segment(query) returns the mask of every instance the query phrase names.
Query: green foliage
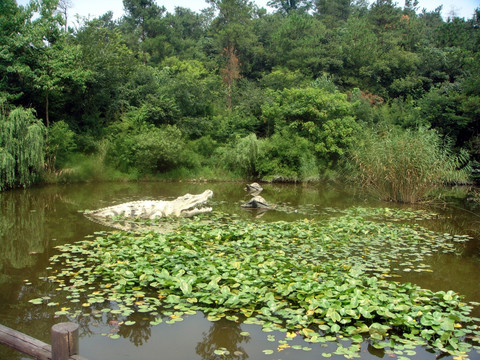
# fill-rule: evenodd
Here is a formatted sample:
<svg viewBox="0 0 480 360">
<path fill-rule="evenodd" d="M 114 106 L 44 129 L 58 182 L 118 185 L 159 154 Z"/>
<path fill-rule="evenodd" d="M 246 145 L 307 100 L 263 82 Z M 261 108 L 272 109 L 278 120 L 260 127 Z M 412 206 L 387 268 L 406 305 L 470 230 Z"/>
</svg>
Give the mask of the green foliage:
<svg viewBox="0 0 480 360">
<path fill-rule="evenodd" d="M 274 135 L 264 140 L 262 155 L 258 162 L 258 172 L 260 177 L 265 180 L 294 181 L 304 181 L 317 179 L 319 174 L 317 169 L 315 157 L 312 150 L 313 146 L 308 140 L 286 130 L 275 132 Z"/>
<path fill-rule="evenodd" d="M 347 101 L 346 95 L 336 92 L 332 93 L 320 88 L 306 88 L 304 89 L 286 89 L 277 93 L 273 102 L 265 104 L 262 109 L 265 122 L 274 123 L 276 129 L 286 128 L 307 139 L 313 144 L 313 150 L 318 160 L 335 163 L 355 141 L 359 127 L 353 116 L 353 108 L 351 103 Z"/>
<path fill-rule="evenodd" d="M 75 134 L 63 120 L 55 123 L 47 129 L 46 154 L 46 160 L 47 166 L 50 170 L 54 170 L 57 167 L 63 167 L 76 147 L 75 138 Z"/>
<path fill-rule="evenodd" d="M 135 167 L 143 174 L 153 174 L 170 170 L 186 162 L 184 155 L 184 149 L 185 145 L 180 131 L 177 127 L 168 125 L 161 128 L 148 128 L 143 132 L 135 136 L 135 144 L 133 148 L 133 158 L 135 163 Z"/>
<path fill-rule="evenodd" d="M 44 164 L 44 152 L 45 128 L 41 122 L 34 116 L 32 110 L 27 110 L 22 108 L 18 108 L 11 111 L 8 116 L 0 111 L 0 190 L 21 186 L 25 187 L 35 182 L 38 178 Z"/>
<path fill-rule="evenodd" d="M 316 72 L 321 66 L 322 53 L 321 40 L 325 35 L 326 29 L 325 25 L 313 17 L 306 14 L 296 12 L 286 18 L 272 34 L 273 48 L 277 55 L 276 60 L 276 65 L 284 66 L 293 71 L 298 70 L 310 76 Z"/>
<path fill-rule="evenodd" d="M 467 337 L 475 339 L 478 319 L 471 317 L 472 306 L 467 305 L 459 294 L 452 291 L 431 291 L 410 283 L 388 280 L 400 271 L 430 272 L 428 257 L 443 253 L 455 256 L 459 243 L 467 241 L 468 236 L 436 233 L 409 221 L 419 218 L 427 220 L 431 214 L 403 210 L 354 208 L 345 210 L 345 214 L 320 221 L 302 221 L 262 223 L 234 220 L 224 215 L 214 213 L 197 221 L 163 219 L 153 222 L 155 227 L 176 226 L 166 234 L 151 230 L 130 232 L 120 231 L 97 233 L 91 238 L 72 244 L 58 246 L 60 253 L 51 257 L 52 269 L 48 280 L 63 285 L 68 282 L 71 286 L 57 286 L 57 291 L 68 294 L 77 300 L 56 314 L 70 316 L 80 311 L 84 317 L 95 316 L 101 306 L 125 322 L 122 326 L 132 326 L 131 314 L 150 315 L 151 325 L 157 325 L 167 318 L 168 325 L 182 320 L 185 315 L 201 311 L 211 321 L 226 320 L 260 325 L 265 332 L 282 330 L 287 341 L 299 335 L 312 343 L 338 342 L 335 353 L 349 358 L 361 356 L 363 342 L 378 349 L 389 348 L 392 353 L 414 355 L 416 346 L 423 346 L 429 351 L 463 357 L 472 350 L 472 344 L 463 340 Z M 41 297 L 29 301 L 37 306 L 49 306 Z M 342 339 L 354 343 L 348 348 L 342 347 Z M 149 224 L 133 222 L 141 227 Z"/>
<path fill-rule="evenodd" d="M 440 9 L 419 12 L 416 1 L 406 1 L 402 7 L 389 0 L 375 1 L 369 7 L 365 1 L 321 0 L 269 1 L 278 10 L 270 14 L 246 0 L 208 0 L 211 7 L 200 13 L 177 7 L 172 14 L 151 0 L 124 0 L 126 16 L 115 22 L 111 11 L 96 19 L 83 20 L 76 29 L 68 29 L 55 0 L 32 1 L 23 7 L 12 0 L 4 0 L 0 6 L 0 98 L 16 107 L 32 108 L 48 127 L 63 120 L 74 133 L 78 152 L 103 158 L 99 144 L 108 137 L 110 146 L 105 158 L 108 163 L 126 173 L 173 171 L 179 166 L 187 167 L 187 172 L 211 162 L 211 154 L 199 153 L 197 139 L 212 139 L 223 147 L 222 153 L 231 159 L 239 140 L 255 134 L 259 143 L 276 144 L 282 138 L 284 129 L 301 139 L 301 146 L 309 144 L 308 154 L 314 154 L 316 165 L 325 170 L 337 170 L 356 141 L 360 123 L 372 125 L 383 121 L 406 128 L 422 125 L 434 127 L 442 135 L 452 139 L 457 151 L 466 148 L 477 161 L 476 141 L 480 124 L 479 61 L 480 30 L 477 11 L 472 19 L 450 18 L 444 22 Z M 52 167 L 55 158 L 57 167 L 67 166 L 72 134 L 65 129 L 55 128 L 49 138 L 47 163 Z M 154 145 L 167 125 L 176 126 L 183 136 L 178 142 L 183 149 L 181 160 L 168 160 L 166 164 L 146 164 L 159 156 L 167 158 L 176 150 Z M 283 157 L 270 167 L 265 162 L 261 165 L 269 175 L 288 168 Z M 260 169 L 247 166 L 236 169 L 245 174 L 260 174 Z M 305 177 L 297 168 L 288 177 Z M 154 130 L 142 140 L 140 133 Z"/>
<path fill-rule="evenodd" d="M 275 90 L 282 90 L 286 88 L 294 88 L 301 87 L 306 83 L 305 76 L 301 71 L 297 69 L 293 71 L 286 68 L 279 67 L 275 67 L 272 71 L 264 75 L 261 80 L 262 85 L 268 88 Z"/>
<path fill-rule="evenodd" d="M 183 139 L 181 131 L 175 126 L 171 125 L 164 125 L 160 127 L 156 127 L 143 121 L 143 119 L 136 118 L 134 112 L 131 118 L 128 117 L 123 121 L 110 129 L 110 139 L 105 159 L 106 163 L 123 172 L 130 173 L 135 170 L 141 175 L 145 175 L 154 174 L 171 170 L 177 166 L 185 165 L 189 164 L 188 157 L 185 156 L 185 143 Z"/>
<path fill-rule="evenodd" d="M 479 118 L 478 97 L 469 98 L 463 94 L 458 83 L 451 84 L 445 83 L 442 87 L 431 89 L 422 99 L 418 101 L 418 106 L 423 118 L 434 128 L 440 133 L 453 139 L 456 146 L 463 146 L 466 140 L 471 138 L 475 133 L 474 121 Z M 473 107 L 468 105 L 471 100 L 478 105 Z"/>
<path fill-rule="evenodd" d="M 218 89 L 220 82 L 220 77 L 214 75 L 208 72 L 204 64 L 196 60 L 180 60 L 174 57 L 166 58 L 162 63 L 162 69 L 160 74 L 160 78 L 162 83 L 162 92 L 173 98 L 182 116 L 187 117 L 202 117 L 212 115 L 213 111 L 212 103 L 218 96 Z"/>
<path fill-rule="evenodd" d="M 367 190 L 377 195 L 384 200 L 409 203 L 414 203 L 425 199 L 429 192 L 437 186 L 447 182 L 452 183 L 465 182 L 467 178 L 466 170 L 457 170 L 464 163 L 465 158 L 454 156 L 449 149 L 447 145 L 443 143 L 437 132 L 420 127 L 416 129 L 401 130 L 395 128 L 377 133 L 371 130 L 365 130 L 362 141 L 352 152 L 352 159 L 357 171 L 358 178 Z"/>
<path fill-rule="evenodd" d="M 248 136 L 236 139 L 232 146 L 221 149 L 221 162 L 224 167 L 237 173 L 246 178 L 256 178 L 259 174 L 258 162 L 262 154 L 263 141 L 258 139 L 255 134 L 249 134 Z"/>
<path fill-rule="evenodd" d="M 317 78 L 309 85 L 313 88 L 323 89 L 324 90 L 331 93 L 335 93 L 339 90 L 337 86 L 335 84 L 332 77 L 325 73 L 324 73 L 319 77 Z"/>
<path fill-rule="evenodd" d="M 85 132 L 101 133 L 102 127 L 107 125 L 113 120 L 118 120 L 118 114 L 126 104 L 128 92 L 124 90 L 134 71 L 136 62 L 133 51 L 126 46 L 118 28 L 113 28 L 112 22 L 107 19 L 94 19 L 80 28 L 75 39 L 81 48 L 81 60 L 85 67 L 92 73 L 85 91 L 81 96 L 70 102 L 74 110 L 74 123 Z M 81 121 L 87 118 L 93 118 L 93 121 Z"/>
<path fill-rule="evenodd" d="M 216 140 L 229 143 L 235 141 L 239 137 L 245 137 L 252 133 L 257 131 L 263 124 L 260 123 L 259 119 L 252 115 L 243 113 L 234 109 L 233 111 L 218 115 L 211 119 L 212 127 L 212 134 Z"/>
<path fill-rule="evenodd" d="M 136 169 L 131 168 L 128 173 L 122 172 L 105 163 L 105 145 L 99 144 L 100 149 L 98 153 L 88 155 L 79 153 L 75 153 L 70 156 L 68 161 L 65 164 L 65 168 L 54 173 L 45 174 L 45 181 L 50 182 L 64 182 L 68 183 L 96 181 L 100 182 L 105 181 L 115 181 L 136 180 L 140 177 Z"/>
</svg>

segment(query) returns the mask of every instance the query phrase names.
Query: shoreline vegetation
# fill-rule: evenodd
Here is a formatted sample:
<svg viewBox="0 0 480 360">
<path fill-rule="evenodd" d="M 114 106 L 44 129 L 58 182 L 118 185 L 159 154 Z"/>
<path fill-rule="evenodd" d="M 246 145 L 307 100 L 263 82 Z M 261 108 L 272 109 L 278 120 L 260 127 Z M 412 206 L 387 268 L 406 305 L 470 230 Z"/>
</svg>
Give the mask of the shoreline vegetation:
<svg viewBox="0 0 480 360">
<path fill-rule="evenodd" d="M 407 1 L 402 7 L 390 0 L 378 0 L 371 3 L 328 0 L 272 1 L 272 14 L 248 1 L 209 1 L 209 8 L 199 13 L 179 7 L 171 14 L 155 1 L 124 0 L 125 16 L 114 21 L 111 12 L 93 19 L 78 19 L 76 24 L 70 23 L 69 2 L 50 0 L 33 1 L 22 7 L 13 0 L 4 0 L 0 12 L 0 44 L 4 44 L 0 57 L 0 102 L 0 191 L 41 183 L 91 181 L 185 180 L 192 179 L 283 182 L 354 181 L 382 200 L 409 203 L 423 201 L 439 185 L 479 182 L 480 163 L 480 9 L 473 9 L 469 20 L 452 15 L 444 20 L 441 7 L 429 12 L 421 9 L 416 1 Z"/>
</svg>

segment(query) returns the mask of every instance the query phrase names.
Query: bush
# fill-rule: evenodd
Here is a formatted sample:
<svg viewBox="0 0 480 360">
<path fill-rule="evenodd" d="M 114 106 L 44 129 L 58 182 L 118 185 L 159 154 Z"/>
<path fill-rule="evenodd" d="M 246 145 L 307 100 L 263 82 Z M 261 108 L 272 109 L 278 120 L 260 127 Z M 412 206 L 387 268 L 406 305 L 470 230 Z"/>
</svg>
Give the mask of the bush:
<svg viewBox="0 0 480 360">
<path fill-rule="evenodd" d="M 109 128 L 109 142 L 105 158 L 106 164 L 111 166 L 116 169 L 128 174 L 137 172 L 142 175 L 153 175 L 171 170 L 178 166 L 192 166 L 186 154 L 186 145 L 181 132 L 176 126 L 164 125 L 160 127 L 156 127 L 151 124 L 146 123 L 136 118 L 127 118 L 121 122 Z"/>
<path fill-rule="evenodd" d="M 261 178 L 268 181 L 274 180 L 295 181 L 318 179 L 318 171 L 315 157 L 311 150 L 313 146 L 308 140 L 295 134 L 292 134 L 285 130 L 275 134 L 271 137 L 264 140 L 261 156 L 258 160 L 258 173 Z"/>
<path fill-rule="evenodd" d="M 305 89 L 286 89 L 277 93 L 273 101 L 265 103 L 262 108 L 264 121 L 270 129 L 274 128 L 274 132 L 285 129 L 308 140 L 313 144 L 312 148 L 318 160 L 331 163 L 333 166 L 356 140 L 356 135 L 360 128 L 353 116 L 353 106 L 347 99 L 346 95 L 336 92 L 330 92 L 322 88 L 307 88 Z"/>
<path fill-rule="evenodd" d="M 262 140 L 257 139 L 256 135 L 252 133 L 245 137 L 236 139 L 232 145 L 219 149 L 221 165 L 226 169 L 230 170 L 239 175 L 248 178 L 255 178 L 259 175 L 258 166 L 258 162 L 262 149 Z"/>
<path fill-rule="evenodd" d="M 135 143 L 133 147 L 133 155 L 135 166 L 141 174 L 154 174 L 158 172 L 163 172 L 171 170 L 177 166 L 181 165 L 184 161 L 183 151 L 185 146 L 180 130 L 174 126 L 167 126 L 160 128 L 152 127 L 147 131 L 135 136 Z"/>
<path fill-rule="evenodd" d="M 75 139 L 75 134 L 63 120 L 55 123 L 47 129 L 48 133 L 46 144 L 46 162 L 49 169 L 53 171 L 56 166 L 61 167 L 65 164 L 69 157 L 76 148 Z"/>
<path fill-rule="evenodd" d="M 378 195 L 383 200 L 408 203 L 414 203 L 424 199 L 437 185 L 447 182 L 453 183 L 467 181 L 467 174 L 465 170 L 457 170 L 464 159 L 452 155 L 448 147 L 444 145 L 440 137 L 436 131 L 422 127 L 415 129 L 402 130 L 395 128 L 391 130 L 377 133 L 371 130 L 366 130 L 363 135 L 363 141 L 357 148 L 352 151 L 352 157 L 353 163 L 357 170 L 357 175 L 366 189 Z"/>
<path fill-rule="evenodd" d="M 231 142 L 240 137 L 242 138 L 247 136 L 252 133 L 258 133 L 257 131 L 262 125 L 260 121 L 255 116 L 242 114 L 235 109 L 233 111 L 220 115 L 214 116 L 211 121 L 212 121 L 214 128 L 214 133 L 212 134 L 215 139 L 222 142 Z"/>
</svg>

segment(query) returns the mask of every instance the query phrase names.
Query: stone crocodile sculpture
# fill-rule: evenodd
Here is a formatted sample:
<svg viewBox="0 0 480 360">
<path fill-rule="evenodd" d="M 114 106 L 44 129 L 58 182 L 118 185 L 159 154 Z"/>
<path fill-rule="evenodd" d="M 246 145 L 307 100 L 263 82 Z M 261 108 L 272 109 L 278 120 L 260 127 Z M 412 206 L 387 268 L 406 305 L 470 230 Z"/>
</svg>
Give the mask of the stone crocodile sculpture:
<svg viewBox="0 0 480 360">
<path fill-rule="evenodd" d="M 153 219 L 170 216 L 185 217 L 191 217 L 195 215 L 212 211 L 212 207 L 200 207 L 204 204 L 213 196 L 212 190 L 207 190 L 202 193 L 195 195 L 187 194 L 179 197 L 171 201 L 166 201 L 162 200 L 156 201 L 150 200 L 129 202 L 95 210 L 85 212 L 85 216 L 95 219 L 102 219 L 116 217 L 121 217 L 131 219 Z"/>
</svg>

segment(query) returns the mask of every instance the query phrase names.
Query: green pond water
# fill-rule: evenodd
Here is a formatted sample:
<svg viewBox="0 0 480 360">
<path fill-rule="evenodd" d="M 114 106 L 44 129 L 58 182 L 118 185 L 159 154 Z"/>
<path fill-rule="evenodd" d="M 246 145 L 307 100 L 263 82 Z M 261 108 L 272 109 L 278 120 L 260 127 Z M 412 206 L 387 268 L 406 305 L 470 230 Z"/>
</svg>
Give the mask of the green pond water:
<svg viewBox="0 0 480 360">
<path fill-rule="evenodd" d="M 277 207 L 264 213 L 243 209 L 239 206 L 251 198 L 243 189 L 243 183 L 177 183 L 149 182 L 144 183 L 116 183 L 51 186 L 0 193 L 0 323 L 46 342 L 50 344 L 50 327 L 56 323 L 67 321 L 66 317 L 54 315 L 61 307 L 82 307 L 67 301 L 53 306 L 31 304 L 29 300 L 47 295 L 58 302 L 57 285 L 44 279 L 52 275 L 50 258 L 59 253 L 55 246 L 77 242 L 98 232 L 115 230 L 104 225 L 89 221 L 81 211 L 88 209 L 95 209 L 134 200 L 153 199 L 173 199 L 186 193 L 200 193 L 207 189 L 213 190 L 214 196 L 210 203 L 214 210 L 236 215 L 241 219 L 260 224 L 279 220 L 324 219 L 336 212 L 354 207 L 384 207 L 420 210 L 437 213 L 438 217 L 419 221 L 420 225 L 435 232 L 470 236 L 469 241 L 456 245 L 455 253 L 435 253 L 423 260 L 431 272 L 399 271 L 396 281 L 413 283 L 432 291 L 452 290 L 463 295 L 466 301 L 480 302 L 480 207 L 472 207 L 459 197 L 450 198 L 447 203 L 416 207 L 379 202 L 367 197 L 360 191 L 348 187 L 322 184 L 305 186 L 266 184 L 261 196 Z M 288 342 L 288 348 L 278 350 L 285 335 L 279 332 L 267 333 L 258 325 L 230 321 L 224 318 L 216 322 L 209 321 L 205 314 L 186 315 L 181 323 L 150 325 L 151 318 L 141 313 L 135 313 L 128 319 L 135 324 L 124 326 L 105 314 L 80 318 L 80 354 L 89 359 L 285 359 L 321 359 L 323 353 L 333 354 L 332 359 L 343 359 L 343 356 L 334 354 L 336 343 L 349 340 L 339 338 L 334 342 L 308 344 L 300 334 Z M 401 358 L 397 355 L 374 348 L 369 341 L 361 343 L 360 355 L 362 359 Z M 0 359 L 21 359 L 27 358 L 0 344 Z M 411 359 L 435 359 L 435 354 L 419 346 Z M 478 352 L 473 350 L 468 354 L 470 359 L 480 359 Z M 480 318 L 480 310 L 477 305 L 471 314 Z M 221 355 L 217 349 L 226 349 L 230 353 Z M 265 353 L 265 349 L 274 349 L 273 354 Z M 459 189 L 455 195 L 463 195 Z"/>
</svg>

